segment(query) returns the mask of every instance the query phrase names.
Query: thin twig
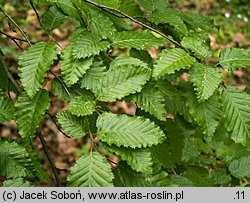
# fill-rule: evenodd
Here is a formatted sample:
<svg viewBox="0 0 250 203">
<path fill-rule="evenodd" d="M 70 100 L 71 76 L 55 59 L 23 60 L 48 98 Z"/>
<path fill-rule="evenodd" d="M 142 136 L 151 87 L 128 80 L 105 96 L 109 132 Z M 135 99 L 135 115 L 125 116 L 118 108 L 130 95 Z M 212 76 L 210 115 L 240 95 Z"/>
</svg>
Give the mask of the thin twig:
<svg viewBox="0 0 250 203">
<path fill-rule="evenodd" d="M 53 174 L 55 178 L 57 187 L 61 186 L 60 185 L 60 181 L 57 168 L 56 168 L 52 158 L 51 157 L 47 147 L 46 142 L 44 139 L 43 135 L 39 132 L 39 130 L 37 130 L 38 132 L 37 133 L 42 144 L 43 149 L 48 160 L 51 166 Z"/>
<path fill-rule="evenodd" d="M 19 38 L 11 35 L 1 30 L 0 29 L 0 33 L 13 40 L 13 39 L 16 40 L 28 43 L 28 41 L 24 39 Z M 35 44 L 35 42 L 31 42 L 31 44 Z"/>
<path fill-rule="evenodd" d="M 63 86 L 63 87 L 70 98 L 71 98 L 71 95 L 69 91 L 63 81 L 58 77 L 54 71 L 50 69 L 51 70 L 49 70 L 51 74 L 53 74 L 56 78 Z"/>
<path fill-rule="evenodd" d="M 58 125 L 54 119 L 54 118 L 50 113 L 46 112 L 47 115 L 49 116 L 56 126 L 61 133 L 68 138 L 72 138 L 66 134 L 61 130 L 59 125 Z"/>
<path fill-rule="evenodd" d="M 7 19 L 13 24 L 16 26 L 16 27 L 21 33 L 27 42 L 30 46 L 32 45 L 25 33 L 13 19 L 1 8 L 3 7 L 0 7 L 0 9 L 4 14 Z"/>
<path fill-rule="evenodd" d="M 111 13 L 108 11 L 112 11 L 119 14 L 124 17 L 131 20 L 132 21 L 152 31 L 160 35 L 174 44 L 179 47 L 185 50 L 186 50 L 183 46 L 174 40 L 172 38 L 157 30 L 139 21 L 134 18 L 119 10 L 111 7 L 106 6 L 93 2 L 89 0 L 81 0 L 83 1 L 101 9 L 109 13 Z M 116 16 L 118 17 L 117 14 Z"/>
<path fill-rule="evenodd" d="M 46 33 L 53 42 L 55 43 L 62 49 L 61 45 L 52 37 L 44 27 L 41 21 L 40 16 L 39 14 L 34 6 L 33 1 L 29 0 L 31 1 L 29 1 L 31 6 L 35 13 L 39 23 L 41 27 Z"/>
</svg>

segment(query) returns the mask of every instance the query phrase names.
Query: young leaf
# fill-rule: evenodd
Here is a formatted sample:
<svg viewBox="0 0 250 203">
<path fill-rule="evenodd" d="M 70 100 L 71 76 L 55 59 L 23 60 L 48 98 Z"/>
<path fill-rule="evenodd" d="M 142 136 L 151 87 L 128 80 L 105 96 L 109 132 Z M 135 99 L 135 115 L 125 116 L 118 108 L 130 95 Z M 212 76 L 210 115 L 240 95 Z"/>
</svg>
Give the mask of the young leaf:
<svg viewBox="0 0 250 203">
<path fill-rule="evenodd" d="M 190 78 L 191 82 L 193 82 L 195 89 L 199 102 L 202 102 L 206 100 L 211 96 L 212 96 L 214 92 L 218 87 L 222 79 L 223 75 L 220 71 L 220 70 L 209 66 L 205 66 L 201 64 L 196 63 L 190 71 L 191 76 Z"/>
<path fill-rule="evenodd" d="M 25 180 L 22 178 L 17 178 L 13 179 L 7 180 L 3 182 L 3 187 L 34 187 L 33 183 L 29 182 L 30 181 Z"/>
<path fill-rule="evenodd" d="M 88 57 L 99 54 L 102 51 L 104 51 L 109 48 L 110 44 L 106 41 L 100 41 L 100 39 L 90 33 L 87 33 L 80 35 L 76 41 L 72 44 L 73 48 L 72 53 L 73 57 L 79 59 Z"/>
<path fill-rule="evenodd" d="M 113 186 L 113 185 L 112 181 L 114 176 L 113 175 L 112 171 L 111 166 L 104 157 L 96 152 L 95 152 L 91 154 L 86 154 L 79 158 L 74 166 L 70 168 L 70 173 L 67 179 L 68 180 L 68 184 L 69 186 L 78 187 L 109 187 Z"/>
<path fill-rule="evenodd" d="M 152 163 L 151 153 L 149 148 L 142 149 L 138 148 L 134 149 L 122 147 L 121 146 L 119 147 L 112 145 L 111 146 L 106 144 L 103 146 L 108 149 L 111 153 L 112 152 L 121 157 L 121 159 L 127 162 L 130 167 L 134 170 L 138 172 L 147 173 L 145 174 L 150 174 L 152 173 L 152 169 L 153 161 Z"/>
<path fill-rule="evenodd" d="M 125 162 L 121 162 L 114 172 L 115 177 L 114 181 L 114 185 L 117 187 L 159 187 L 170 186 L 171 182 L 168 178 L 168 173 L 164 171 L 157 170 L 155 169 L 152 174 L 147 174 L 139 173 L 131 169 Z"/>
<path fill-rule="evenodd" d="M 185 51 L 179 48 L 175 48 L 173 49 L 165 49 L 160 55 L 158 59 L 156 64 L 154 66 L 153 72 L 153 76 L 155 79 L 159 79 L 159 78 L 164 76 L 165 74 L 169 74 L 173 73 L 178 70 L 187 68 L 192 65 L 195 61 L 195 59 L 187 54 Z"/>
<path fill-rule="evenodd" d="M 136 103 L 140 109 L 150 113 L 150 114 L 154 116 L 160 120 L 164 121 L 166 120 L 165 111 L 166 113 L 165 106 L 165 100 L 164 96 L 160 91 L 153 87 L 149 85 L 147 85 L 147 86 L 143 88 L 141 92 L 136 94 L 132 96 L 132 101 Z"/>
<path fill-rule="evenodd" d="M 156 48 L 166 43 L 166 40 L 163 38 L 156 38 L 150 31 L 146 30 L 139 30 L 135 31 L 127 31 L 116 33 L 113 36 L 111 40 L 113 41 L 112 46 L 122 48 L 134 48 L 140 50 L 148 48 Z"/>
<path fill-rule="evenodd" d="M 243 178 L 250 177 L 250 156 L 244 156 L 238 159 L 233 160 L 230 164 L 229 166 L 229 170 L 232 175 L 237 178 Z"/>
<path fill-rule="evenodd" d="M 194 94 L 190 93 L 188 96 L 187 102 L 186 104 L 189 109 L 190 114 L 192 115 L 194 119 L 197 123 L 202 129 L 204 134 L 210 139 L 212 138 L 215 131 L 218 125 L 219 121 L 221 117 L 221 113 L 222 113 L 220 108 L 221 106 L 219 98 L 218 100 L 219 95 L 215 94 L 207 100 L 203 102 L 199 103 L 198 103 L 196 98 Z"/>
<path fill-rule="evenodd" d="M 99 100 L 104 101 L 114 101 L 117 99 L 121 99 L 121 98 L 133 93 L 142 91 L 141 90 L 143 85 L 150 79 L 151 75 L 151 71 L 147 66 L 147 65 L 142 62 L 139 64 L 126 64 L 128 65 L 119 64 L 120 62 L 116 62 L 116 60 L 114 60 L 111 64 L 111 69 L 104 76 L 101 80 L 100 82 L 100 86 L 96 93 Z M 136 61 L 141 61 L 137 59 L 136 59 Z"/>
<path fill-rule="evenodd" d="M 72 98 L 69 104 L 69 111 L 73 114 L 77 116 L 84 116 L 92 114 L 95 110 L 96 104 L 94 95 L 91 92 L 87 91 L 83 91 L 83 93 L 79 96 Z"/>
<path fill-rule="evenodd" d="M 31 47 L 26 51 L 25 51 L 20 55 L 19 60 L 19 75 L 21 79 L 22 84 L 27 93 L 30 98 L 34 97 L 35 95 L 39 90 L 43 81 L 47 71 L 50 69 L 50 65 L 52 64 L 54 59 L 56 58 L 57 54 L 56 46 L 53 44 L 51 44 L 43 42 L 39 42 Z"/>
<path fill-rule="evenodd" d="M 104 113 L 100 115 L 97 121 L 98 135 L 102 141 L 106 142 L 111 145 L 113 144 L 119 147 L 120 146 L 135 148 L 148 147 L 161 143 L 164 140 L 165 136 L 161 129 L 155 124 L 148 119 L 141 117 L 130 117 L 126 115 L 120 115 L 109 113 Z"/>
<path fill-rule="evenodd" d="M 15 142 L 10 142 L 2 140 L 0 140 L 0 176 L 4 176 L 8 178 L 15 178 L 29 176 L 34 176 L 43 179 L 44 172 L 39 162 L 38 163 L 38 158 L 34 152 L 25 148 L 19 144 Z"/>
<path fill-rule="evenodd" d="M 72 50 L 75 48 L 71 45 L 70 45 L 67 47 L 62 51 L 60 63 L 62 71 L 62 74 L 65 82 L 69 87 L 76 83 L 86 72 L 90 67 L 93 61 L 93 58 L 89 58 L 79 59 L 74 58 L 72 54 Z"/>
<path fill-rule="evenodd" d="M 192 51 L 196 57 L 201 58 L 199 59 L 203 59 L 210 58 L 212 56 L 212 52 L 210 51 L 209 47 L 204 40 L 200 39 L 196 36 L 186 36 L 188 37 L 184 37 L 181 42 L 182 46 Z"/>
<path fill-rule="evenodd" d="M 57 7 L 52 6 L 52 7 L 43 14 L 42 19 L 42 23 L 44 27 L 47 31 L 51 31 L 56 28 L 60 27 L 67 18 Z"/>
<path fill-rule="evenodd" d="M 105 64 L 104 66 L 101 60 L 95 61 L 94 61 L 90 68 L 90 69 L 87 70 L 85 75 L 80 80 L 81 88 L 85 88 L 94 92 L 97 92 L 97 90 L 100 84 L 100 80 L 104 77 L 107 71 Z"/>
<path fill-rule="evenodd" d="M 226 48 L 228 49 L 224 49 L 220 54 L 220 65 L 230 71 L 234 71 L 242 67 L 250 67 L 250 50 L 235 48 Z"/>
<path fill-rule="evenodd" d="M 244 145 L 249 145 L 250 143 L 250 116 L 249 118 L 250 110 L 250 95 L 242 91 L 237 90 L 235 87 L 230 86 L 225 89 L 222 94 L 223 113 L 225 117 L 227 127 L 228 131 L 232 132 L 231 135 L 232 139 L 237 143 L 240 143 Z"/>
<path fill-rule="evenodd" d="M 17 123 L 19 130 L 19 134 L 24 138 L 31 137 L 32 139 L 35 135 L 36 129 L 42 119 L 42 115 L 44 114 L 46 109 L 48 109 L 50 103 L 50 99 L 47 91 L 43 90 L 41 90 L 31 99 L 25 92 L 20 95 L 16 104 L 16 110 L 15 114 Z"/>
<path fill-rule="evenodd" d="M 0 95 L 0 123 L 7 121 L 14 120 L 15 118 L 14 114 L 15 110 L 14 103 L 10 101 L 7 97 L 3 96 Z"/>
<path fill-rule="evenodd" d="M 68 111 L 64 111 L 57 114 L 57 118 L 58 122 L 62 128 L 62 131 L 66 133 L 69 136 L 73 138 L 79 138 L 84 137 L 87 133 L 88 121 L 86 117 L 78 117 L 72 114 Z"/>
</svg>

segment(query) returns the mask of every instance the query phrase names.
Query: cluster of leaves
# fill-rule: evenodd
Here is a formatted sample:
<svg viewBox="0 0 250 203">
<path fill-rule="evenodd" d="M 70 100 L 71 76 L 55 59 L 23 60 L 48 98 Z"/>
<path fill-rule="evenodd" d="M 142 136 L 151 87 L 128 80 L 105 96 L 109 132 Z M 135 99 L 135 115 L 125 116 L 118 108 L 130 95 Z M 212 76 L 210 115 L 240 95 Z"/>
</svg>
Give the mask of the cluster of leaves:
<svg viewBox="0 0 250 203">
<path fill-rule="evenodd" d="M 62 74 L 61 79 L 55 78 L 52 82 L 52 93 L 70 105 L 64 112 L 58 112 L 56 116 L 62 130 L 69 136 L 75 139 L 88 136 L 94 144 L 89 153 L 82 155 L 71 169 L 68 178 L 68 186 L 201 186 L 240 185 L 250 177 L 250 94 L 224 83 L 222 70 L 234 71 L 242 67 L 250 66 L 250 50 L 232 48 L 221 50 L 218 66 L 207 63 L 213 54 L 210 50 L 208 32 L 213 29 L 213 21 L 207 16 L 178 11 L 170 7 L 166 0 L 115 0 L 111 1 L 105 0 L 86 1 L 82 0 L 46 0 L 52 5 L 42 16 L 43 27 L 49 32 L 58 27 L 69 18 L 75 21 L 76 28 L 70 37 L 70 44 L 62 50 L 59 62 Z M 0 99 L 0 122 L 16 120 L 21 138 L 19 142 L 0 139 L 0 176 L 6 177 L 5 186 L 29 186 L 34 184 L 24 178 L 34 176 L 42 180 L 46 177 L 35 154 L 32 150 L 32 139 L 37 136 L 37 129 L 51 103 L 48 91 L 42 88 L 46 75 L 57 56 L 57 46 L 50 42 L 40 42 L 33 45 L 20 55 L 18 72 L 23 89 L 15 103 L 4 94 L 8 89 L 7 72 L 1 59 L 0 66 L 0 87 L 2 91 Z M 108 112 L 107 104 L 116 101 L 134 102 L 138 108 L 135 116 Z M 135 31 L 131 29 L 131 19 L 142 16 L 143 21 L 142 25 L 150 25 L 171 38 L 166 38 L 154 32 L 154 29 L 142 28 Z M 120 157 L 121 161 L 113 170 L 106 157 L 112 153 Z M 154 62 L 146 49 L 159 47 L 162 51 Z M 117 55 L 113 52 L 116 48 L 127 49 L 126 56 Z M 190 75 L 189 80 L 183 80 L 182 76 L 184 72 Z M 170 41 L 175 43 L 176 47 L 169 46 Z M 119 18 L 129 15 L 130 19 Z M 173 119 L 167 119 L 169 113 Z"/>
</svg>

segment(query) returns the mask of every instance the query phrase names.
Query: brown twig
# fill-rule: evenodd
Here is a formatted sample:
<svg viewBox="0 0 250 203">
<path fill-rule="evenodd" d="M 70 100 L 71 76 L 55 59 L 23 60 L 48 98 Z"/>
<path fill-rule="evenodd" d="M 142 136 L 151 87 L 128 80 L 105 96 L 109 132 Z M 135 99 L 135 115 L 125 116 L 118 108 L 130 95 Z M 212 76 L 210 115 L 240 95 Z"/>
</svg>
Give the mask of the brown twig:
<svg viewBox="0 0 250 203">
<path fill-rule="evenodd" d="M 113 14 L 117 17 L 121 17 L 116 15 L 117 14 L 111 13 L 114 12 L 121 15 L 122 18 L 123 16 L 124 17 L 144 27 L 160 35 L 174 44 L 179 47 L 185 50 L 186 50 L 183 46 L 174 40 L 169 36 L 166 35 L 158 30 L 155 29 L 139 21 L 125 13 L 117 9 L 103 5 L 99 4 L 89 0 L 81 0 L 83 1 L 101 9 L 111 14 Z M 113 11 L 111 12 L 109 11 Z"/>
<path fill-rule="evenodd" d="M 15 25 L 15 26 L 21 33 L 27 42 L 30 46 L 32 45 L 25 33 L 13 19 L 1 8 L 3 7 L 0 7 L 0 9 L 8 20 L 13 24 Z"/>
<path fill-rule="evenodd" d="M 37 133 L 42 144 L 43 150 L 51 166 L 53 172 L 53 176 L 54 175 L 57 187 L 61 186 L 60 185 L 60 181 L 57 168 L 56 168 L 52 158 L 51 157 L 46 144 L 46 141 L 45 141 L 43 136 L 39 130 L 37 130 Z"/>
<path fill-rule="evenodd" d="M 13 40 L 18 40 L 19 41 L 28 43 L 28 41 L 24 39 L 19 38 L 11 35 L 1 30 L 0 29 L 0 33 L 4 35 L 12 40 L 15 39 Z M 31 44 L 35 44 L 35 42 L 31 42 Z"/>
<path fill-rule="evenodd" d="M 46 112 L 46 113 L 51 119 L 61 133 L 68 138 L 72 138 L 66 134 L 62 131 L 60 127 L 56 122 L 54 119 L 54 118 L 50 113 Z"/>
</svg>

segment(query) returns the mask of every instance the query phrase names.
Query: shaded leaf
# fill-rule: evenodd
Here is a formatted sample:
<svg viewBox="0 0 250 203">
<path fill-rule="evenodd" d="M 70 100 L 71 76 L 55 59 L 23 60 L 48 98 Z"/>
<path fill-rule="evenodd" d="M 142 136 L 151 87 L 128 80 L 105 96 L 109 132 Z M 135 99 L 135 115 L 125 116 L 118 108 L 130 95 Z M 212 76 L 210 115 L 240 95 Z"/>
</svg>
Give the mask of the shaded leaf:
<svg viewBox="0 0 250 203">
<path fill-rule="evenodd" d="M 18 178 L 14 179 L 10 179 L 3 182 L 3 187 L 34 187 L 33 183 L 29 182 L 30 181 L 25 180 L 22 178 Z"/>
<path fill-rule="evenodd" d="M 31 137 L 31 138 L 35 137 L 36 128 L 38 127 L 41 120 L 42 120 L 42 116 L 48 108 L 50 104 L 50 99 L 47 91 L 43 90 L 41 90 L 31 99 L 24 91 L 18 98 L 18 102 L 14 105 L 16 106 L 16 110 L 15 114 L 17 123 L 19 130 L 19 134 L 24 138 L 26 138 Z"/>
<path fill-rule="evenodd" d="M 15 110 L 14 103 L 10 101 L 7 97 L 3 96 L 0 95 L 0 123 L 7 121 L 13 120 L 15 119 L 15 115 L 14 114 Z"/>
<path fill-rule="evenodd" d="M 250 177 L 250 156 L 246 156 L 242 157 L 238 159 L 233 160 L 230 164 L 229 166 L 229 170 L 232 175 L 237 178 L 241 178 Z"/>
</svg>

